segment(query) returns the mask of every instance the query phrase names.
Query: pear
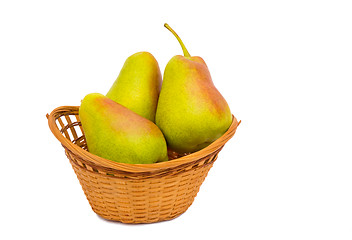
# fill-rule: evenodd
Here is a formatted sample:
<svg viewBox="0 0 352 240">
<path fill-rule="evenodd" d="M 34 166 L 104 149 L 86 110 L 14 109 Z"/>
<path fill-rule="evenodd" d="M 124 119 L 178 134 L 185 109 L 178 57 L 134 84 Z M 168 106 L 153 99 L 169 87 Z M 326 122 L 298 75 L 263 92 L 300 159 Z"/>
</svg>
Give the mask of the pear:
<svg viewBox="0 0 352 240">
<path fill-rule="evenodd" d="M 152 54 L 148 52 L 138 52 L 127 58 L 117 78 L 106 95 L 107 97 L 124 106 L 143 117 L 147 118 L 151 121 L 155 122 L 155 115 L 159 93 L 161 88 L 162 78 L 158 63 Z"/>
<path fill-rule="evenodd" d="M 229 107 L 226 101 L 214 85 L 207 66 L 202 58 L 196 56 L 192 57 L 187 50 L 180 38 L 168 24 L 163 25 L 173 33 L 179 42 L 183 50 L 184 56 L 176 55 L 168 62 L 164 72 L 163 81 L 158 103 L 156 115 L 156 123 L 163 133 L 166 139 L 169 148 L 179 153 L 188 153 L 197 151 L 207 146 L 225 133 L 231 124 L 232 120 L 232 115 Z"/>
<path fill-rule="evenodd" d="M 83 98 L 79 110 L 79 115 L 86 140 L 89 152 L 101 157 L 118 162 L 136 164 L 142 164 L 153 163 L 167 160 L 167 147 L 165 139 L 161 131 L 154 123 L 147 119 L 142 117 L 134 112 L 99 93 L 90 93 Z"/>
</svg>

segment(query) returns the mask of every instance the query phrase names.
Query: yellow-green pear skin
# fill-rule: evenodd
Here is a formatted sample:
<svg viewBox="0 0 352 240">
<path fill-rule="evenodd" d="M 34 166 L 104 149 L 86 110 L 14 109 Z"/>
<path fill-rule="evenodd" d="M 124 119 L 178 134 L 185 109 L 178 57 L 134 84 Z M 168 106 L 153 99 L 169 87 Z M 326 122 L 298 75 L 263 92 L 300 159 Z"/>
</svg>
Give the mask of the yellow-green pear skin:
<svg viewBox="0 0 352 240">
<path fill-rule="evenodd" d="M 89 152 L 106 159 L 118 162 L 136 164 L 149 164 L 168 160 L 167 151 L 167 147 L 165 139 L 161 131 L 154 123 L 147 119 L 142 117 L 134 112 L 99 93 L 92 93 L 85 96 L 81 103 L 79 110 L 79 115 L 86 140 Z"/>
<path fill-rule="evenodd" d="M 109 98 L 133 111 L 141 116 L 146 118 L 154 122 L 158 99 L 162 82 L 162 77 L 158 63 L 152 54 L 148 52 L 138 52 L 127 58 L 117 78 L 106 95 Z"/>
<path fill-rule="evenodd" d="M 229 107 L 226 101 L 214 85 L 207 66 L 202 58 L 198 57 L 191 57 L 181 41 L 179 40 L 184 51 L 185 56 L 175 55 L 168 63 L 165 69 L 163 79 L 163 83 L 159 98 L 156 116 L 156 123 L 162 131 L 166 139 L 169 148 L 180 153 L 187 153 L 197 151 L 205 147 L 223 135 L 228 129 L 232 122 L 232 115 Z"/>
</svg>

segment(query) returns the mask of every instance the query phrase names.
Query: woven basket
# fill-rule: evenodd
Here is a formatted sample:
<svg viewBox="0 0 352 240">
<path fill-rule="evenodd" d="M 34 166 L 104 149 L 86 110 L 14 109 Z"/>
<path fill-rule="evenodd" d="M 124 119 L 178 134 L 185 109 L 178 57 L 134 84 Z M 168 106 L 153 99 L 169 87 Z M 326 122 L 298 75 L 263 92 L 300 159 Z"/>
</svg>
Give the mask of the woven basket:
<svg viewBox="0 0 352 240">
<path fill-rule="evenodd" d="M 217 158 L 219 152 L 227 141 L 234 135 L 239 123 L 234 116 L 231 125 L 227 132 L 220 138 L 207 147 L 197 152 L 187 155 L 179 156 L 173 152 L 169 152 L 170 161 L 152 164 L 133 164 L 119 163 L 99 157 L 88 152 L 83 130 L 78 115 L 79 106 L 63 106 L 55 109 L 47 116 L 50 129 L 54 135 L 61 143 L 88 200 L 94 212 L 105 219 L 127 223 L 150 223 L 173 219 L 186 211 L 192 203 L 210 169 Z"/>
</svg>

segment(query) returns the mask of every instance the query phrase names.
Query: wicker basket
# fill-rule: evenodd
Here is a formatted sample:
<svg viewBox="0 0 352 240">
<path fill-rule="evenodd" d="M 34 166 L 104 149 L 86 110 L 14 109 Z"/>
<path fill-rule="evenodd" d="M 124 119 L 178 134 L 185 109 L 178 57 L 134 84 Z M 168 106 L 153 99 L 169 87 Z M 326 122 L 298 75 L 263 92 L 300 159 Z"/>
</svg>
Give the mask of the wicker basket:
<svg viewBox="0 0 352 240">
<path fill-rule="evenodd" d="M 88 152 L 83 130 L 81 126 L 78 114 L 79 106 L 63 106 L 55 109 L 47 116 L 50 129 L 54 135 L 61 143 L 88 200 L 94 212 L 105 219 L 129 223 L 149 223 L 173 219 L 186 211 L 193 201 L 209 170 L 217 158 L 219 152 L 227 141 L 234 135 L 239 123 L 234 116 L 231 126 L 223 136 L 207 147 L 197 152 L 183 156 L 178 156 L 174 153 L 169 152 L 170 161 L 152 164 L 127 164 L 114 162 L 97 156 Z"/>
</svg>

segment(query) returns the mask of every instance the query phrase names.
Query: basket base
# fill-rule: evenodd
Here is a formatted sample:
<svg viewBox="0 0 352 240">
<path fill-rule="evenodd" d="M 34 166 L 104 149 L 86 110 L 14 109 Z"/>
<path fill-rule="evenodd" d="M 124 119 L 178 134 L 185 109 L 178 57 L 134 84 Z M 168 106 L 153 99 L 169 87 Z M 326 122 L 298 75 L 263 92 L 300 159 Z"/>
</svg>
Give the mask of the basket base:
<svg viewBox="0 0 352 240">
<path fill-rule="evenodd" d="M 101 219 L 105 221 L 116 223 L 129 224 L 148 224 L 161 222 L 168 221 L 172 220 L 177 218 L 186 212 L 187 208 L 184 212 L 178 213 L 173 216 L 169 216 L 169 217 L 163 219 L 159 218 L 151 218 L 146 220 L 142 219 L 141 218 L 139 222 L 138 220 L 131 218 L 127 218 L 119 219 L 109 216 L 102 216 L 98 213 L 93 210 L 97 216 Z"/>
</svg>

